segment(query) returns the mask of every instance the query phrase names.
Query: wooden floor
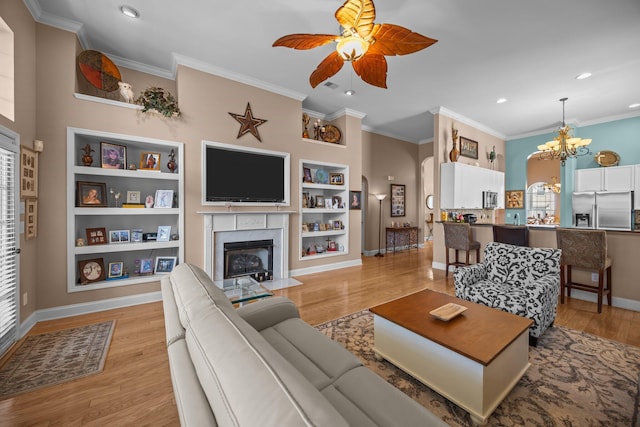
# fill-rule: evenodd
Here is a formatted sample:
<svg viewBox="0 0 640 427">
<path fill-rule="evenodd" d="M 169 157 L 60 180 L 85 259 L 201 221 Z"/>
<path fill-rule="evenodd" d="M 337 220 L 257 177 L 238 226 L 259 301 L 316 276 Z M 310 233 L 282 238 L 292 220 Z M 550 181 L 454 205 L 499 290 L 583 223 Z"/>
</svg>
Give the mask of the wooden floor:
<svg viewBox="0 0 640 427">
<path fill-rule="evenodd" d="M 179 421 L 173 395 L 165 344 L 162 304 L 158 302 L 86 315 L 38 323 L 29 334 L 35 334 L 113 319 L 117 322 L 103 373 L 55 386 L 0 401 L 0 426 L 166 426 L 179 426 Z M 299 306 L 302 318 L 314 325 L 346 315 L 426 288 L 453 294 L 452 274 L 445 280 L 444 270 L 431 270 L 431 248 L 399 252 L 381 257 L 364 257 L 361 266 L 296 277 L 305 284 L 276 292 L 292 299 Z M 556 325 L 565 326 L 640 347 L 640 313 L 604 306 L 602 314 L 597 314 L 596 304 L 574 299 L 559 307 Z"/>
</svg>

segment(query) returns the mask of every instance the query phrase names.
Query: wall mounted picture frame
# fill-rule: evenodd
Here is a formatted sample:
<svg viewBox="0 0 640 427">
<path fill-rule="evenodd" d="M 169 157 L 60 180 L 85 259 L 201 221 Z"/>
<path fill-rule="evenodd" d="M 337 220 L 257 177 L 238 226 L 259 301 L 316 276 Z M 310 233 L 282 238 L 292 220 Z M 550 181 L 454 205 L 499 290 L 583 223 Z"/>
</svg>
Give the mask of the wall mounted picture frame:
<svg viewBox="0 0 640 427">
<path fill-rule="evenodd" d="M 361 191 L 350 191 L 350 195 L 349 198 L 350 202 L 349 207 L 352 210 L 360 210 L 361 208 Z"/>
<path fill-rule="evenodd" d="M 76 181 L 77 207 L 107 207 L 107 197 L 106 184 L 104 183 L 94 182 Z"/>
<path fill-rule="evenodd" d="M 160 171 L 161 165 L 160 160 L 161 162 L 161 154 L 154 152 L 142 152 L 140 160 L 140 165 L 139 169 L 149 171 Z"/>
<path fill-rule="evenodd" d="M 123 262 L 110 262 L 108 265 L 108 278 L 118 278 L 123 276 Z"/>
<path fill-rule="evenodd" d="M 130 243 L 130 231 L 128 230 L 110 230 L 109 233 L 109 242 L 110 244 L 115 243 Z"/>
<path fill-rule="evenodd" d="M 160 256 L 156 257 L 155 268 L 154 270 L 156 274 L 166 274 L 170 273 L 173 269 L 177 260 L 177 257 L 168 257 Z"/>
<path fill-rule="evenodd" d="M 25 239 L 29 240 L 37 237 L 37 209 L 38 203 L 37 199 L 25 199 Z"/>
<path fill-rule="evenodd" d="M 400 217 L 405 216 L 405 185 L 401 184 L 390 184 L 391 204 L 391 217 Z"/>
<path fill-rule="evenodd" d="M 99 281 L 105 281 L 106 275 L 103 258 L 97 258 L 93 259 L 83 260 L 78 261 L 79 277 L 79 283 L 83 285 Z"/>
<path fill-rule="evenodd" d="M 126 169 L 127 161 L 127 148 L 122 145 L 105 142 L 100 142 L 101 154 L 101 167 L 109 169 Z"/>
<path fill-rule="evenodd" d="M 86 228 L 87 245 L 98 245 L 107 243 L 107 237 L 106 228 L 102 227 L 100 228 Z"/>
<path fill-rule="evenodd" d="M 159 226 L 157 232 L 157 236 L 156 241 L 159 242 L 166 242 L 170 240 L 171 230 L 171 226 Z"/>
<path fill-rule="evenodd" d="M 505 193 L 505 201 L 507 209 L 524 209 L 524 190 L 507 190 Z"/>
<path fill-rule="evenodd" d="M 330 173 L 329 176 L 329 183 L 332 185 L 344 185 L 344 174 L 342 173 Z"/>
<path fill-rule="evenodd" d="M 157 190 L 155 194 L 154 204 L 154 208 L 172 208 L 173 202 L 173 190 Z"/>
<path fill-rule="evenodd" d="M 26 147 L 21 145 L 20 150 L 20 199 L 37 198 L 38 196 L 38 154 L 34 151 Z"/>
<path fill-rule="evenodd" d="M 472 140 L 461 136 L 460 139 L 460 155 L 466 157 L 474 159 L 478 159 L 478 142 Z"/>
</svg>

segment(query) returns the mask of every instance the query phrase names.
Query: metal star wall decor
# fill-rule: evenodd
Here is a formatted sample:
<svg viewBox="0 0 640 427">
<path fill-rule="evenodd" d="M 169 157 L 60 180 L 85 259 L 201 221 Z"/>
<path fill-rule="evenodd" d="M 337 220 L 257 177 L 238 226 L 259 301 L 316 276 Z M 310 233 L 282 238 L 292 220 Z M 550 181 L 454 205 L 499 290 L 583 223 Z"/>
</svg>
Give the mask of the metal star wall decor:
<svg viewBox="0 0 640 427">
<path fill-rule="evenodd" d="M 254 118 L 250 105 L 248 102 L 244 115 L 228 112 L 232 117 L 241 124 L 241 126 L 237 136 L 238 139 L 245 134 L 250 132 L 254 136 L 262 143 L 257 127 L 268 121 L 263 119 Z"/>
</svg>

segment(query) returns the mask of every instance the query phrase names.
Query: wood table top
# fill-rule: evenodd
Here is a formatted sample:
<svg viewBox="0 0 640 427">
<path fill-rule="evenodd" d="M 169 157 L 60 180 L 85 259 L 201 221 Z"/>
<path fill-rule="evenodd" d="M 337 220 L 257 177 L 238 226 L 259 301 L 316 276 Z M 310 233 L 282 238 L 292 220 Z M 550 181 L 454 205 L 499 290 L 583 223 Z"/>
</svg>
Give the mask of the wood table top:
<svg viewBox="0 0 640 427">
<path fill-rule="evenodd" d="M 533 321 L 529 319 L 482 305 L 453 297 L 449 295 L 429 290 L 425 290 L 370 308 L 371 312 L 419 335 L 486 366 L 493 360 L 520 335 L 529 328 Z M 467 310 L 449 321 L 442 321 L 432 316 L 429 312 L 448 303 L 454 303 L 468 308 Z"/>
</svg>

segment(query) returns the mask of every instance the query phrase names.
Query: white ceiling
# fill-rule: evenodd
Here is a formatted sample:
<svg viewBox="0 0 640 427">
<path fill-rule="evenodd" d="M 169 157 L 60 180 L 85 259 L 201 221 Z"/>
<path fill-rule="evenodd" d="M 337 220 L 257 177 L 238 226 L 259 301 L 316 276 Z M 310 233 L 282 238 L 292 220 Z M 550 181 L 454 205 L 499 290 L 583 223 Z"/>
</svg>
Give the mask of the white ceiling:
<svg viewBox="0 0 640 427">
<path fill-rule="evenodd" d="M 397 24 L 440 41 L 426 49 L 407 56 L 388 57 L 387 90 L 361 82 L 348 63 L 330 81 L 339 86 L 334 89 L 321 85 L 313 89 L 308 83 L 309 76 L 331 49 L 331 45 L 303 51 L 271 46 L 278 37 L 293 33 L 339 33 L 334 11 L 343 3 L 338 0 L 182 0 L 24 0 L 37 21 L 77 32 L 84 49 L 93 49 L 103 52 L 119 65 L 172 78 L 179 63 L 304 99 L 303 109 L 328 115 L 347 109 L 365 114 L 364 129 L 416 143 L 427 141 L 433 137 L 433 113 L 442 108 L 458 119 L 479 126 L 490 133 L 507 139 L 554 130 L 563 118 L 560 98 L 567 97 L 566 110 L 567 121 L 577 126 L 620 118 L 640 115 L 640 108 L 630 109 L 629 104 L 640 103 L 640 0 L 375 0 L 376 22 Z M 141 12 L 138 20 L 123 16 L 119 9 L 124 3 Z M 576 80 L 575 76 L 588 71 L 594 75 L 586 80 Z M 348 98 L 343 92 L 351 87 L 357 92 Z M 497 104 L 496 99 L 508 98 L 507 103 Z"/>
</svg>

